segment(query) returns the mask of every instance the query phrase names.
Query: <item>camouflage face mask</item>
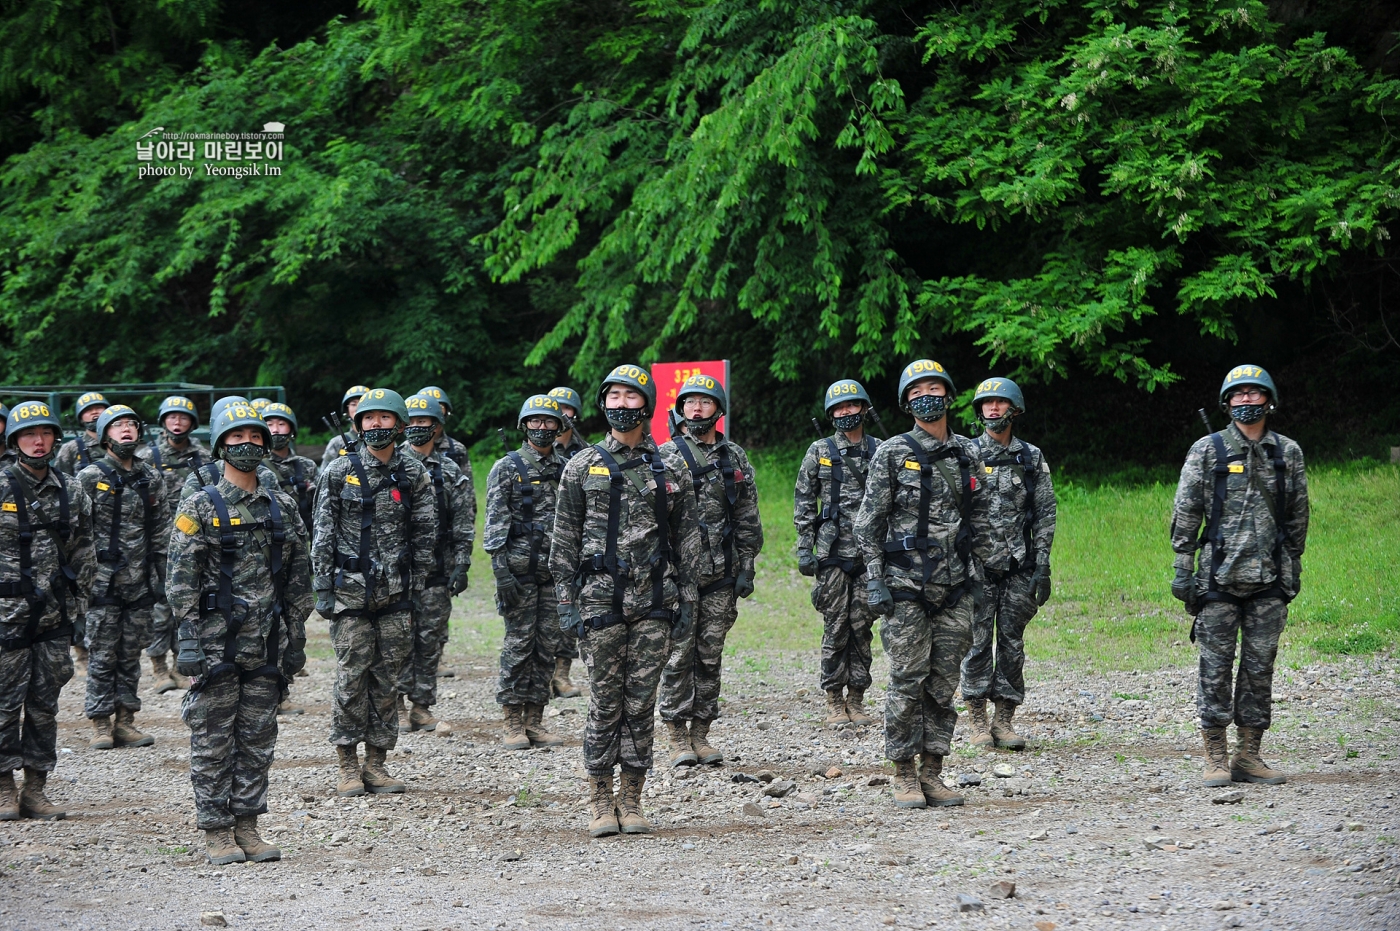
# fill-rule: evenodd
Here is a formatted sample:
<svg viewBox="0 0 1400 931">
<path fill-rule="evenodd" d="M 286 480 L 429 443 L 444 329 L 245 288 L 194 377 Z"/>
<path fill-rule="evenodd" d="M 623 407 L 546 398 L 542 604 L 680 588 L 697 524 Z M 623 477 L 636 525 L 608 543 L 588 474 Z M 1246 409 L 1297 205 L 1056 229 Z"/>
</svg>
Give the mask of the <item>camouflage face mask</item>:
<svg viewBox="0 0 1400 931">
<path fill-rule="evenodd" d="M 254 471 L 267 454 L 265 448 L 257 443 L 245 442 L 224 447 L 221 458 L 239 471 L 246 473 Z"/>
<path fill-rule="evenodd" d="M 604 413 L 609 426 L 613 429 L 623 433 L 629 432 L 642 423 L 646 416 L 643 408 L 607 408 Z"/>
<path fill-rule="evenodd" d="M 273 434 L 271 438 L 271 448 L 276 451 L 286 450 L 289 446 L 292 438 L 290 434 Z"/>
<path fill-rule="evenodd" d="M 1008 414 L 1001 417 L 993 418 L 982 417 L 982 421 L 987 431 L 996 434 L 1001 433 L 1011 427 L 1013 417 Z"/>
<path fill-rule="evenodd" d="M 863 423 L 864 417 L 863 412 L 833 417 L 833 424 L 836 430 L 844 433 L 852 431 L 858 427 Z"/>
<path fill-rule="evenodd" d="M 549 448 L 557 437 L 560 431 L 555 428 L 528 429 L 525 431 L 530 443 L 537 448 Z"/>
<path fill-rule="evenodd" d="M 691 418 L 685 421 L 687 429 L 691 436 L 700 436 L 706 434 L 716 426 L 720 415 L 716 415 L 706 418 Z"/>
<path fill-rule="evenodd" d="M 412 426 L 405 428 L 404 434 L 407 441 L 411 446 L 418 447 L 428 444 L 432 439 L 433 433 L 436 428 L 431 425 Z"/>
<path fill-rule="evenodd" d="M 943 418 L 946 412 L 947 398 L 937 395 L 922 395 L 910 400 L 909 404 L 910 410 L 915 418 L 922 422 L 933 423 Z"/>
<path fill-rule="evenodd" d="M 397 428 L 375 428 L 362 431 L 362 436 L 366 444 L 373 449 L 383 449 L 393 444 L 395 437 L 398 432 Z"/>
<path fill-rule="evenodd" d="M 1230 416 L 1233 420 L 1241 424 L 1249 425 L 1259 422 L 1266 414 L 1266 404 L 1243 404 L 1229 407 Z"/>
</svg>

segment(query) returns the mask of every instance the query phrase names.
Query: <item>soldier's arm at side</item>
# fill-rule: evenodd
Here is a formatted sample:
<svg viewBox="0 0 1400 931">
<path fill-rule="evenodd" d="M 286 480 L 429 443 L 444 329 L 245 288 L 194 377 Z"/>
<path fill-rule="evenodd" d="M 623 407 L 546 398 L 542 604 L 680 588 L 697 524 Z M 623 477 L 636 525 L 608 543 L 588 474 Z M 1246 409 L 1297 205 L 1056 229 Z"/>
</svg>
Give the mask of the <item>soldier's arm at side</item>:
<svg viewBox="0 0 1400 931">
<path fill-rule="evenodd" d="M 818 514 L 817 495 L 819 466 L 817 445 L 813 444 L 807 452 L 798 470 L 794 490 L 794 524 L 797 534 L 796 550 L 799 557 L 804 553 L 811 553 L 815 544 L 816 522 Z"/>
<path fill-rule="evenodd" d="M 1204 519 L 1209 485 L 1207 478 L 1213 474 L 1214 458 L 1209 438 L 1203 438 L 1194 443 L 1182 468 L 1174 500 L 1171 528 L 1172 549 L 1177 555 L 1173 565 L 1177 568 L 1193 569 L 1199 533 Z"/>
<path fill-rule="evenodd" d="M 970 475 L 978 479 L 972 494 L 970 515 L 973 565 L 968 567 L 970 573 L 977 578 L 983 578 L 982 566 L 994 553 L 994 534 L 991 522 L 991 503 L 989 490 L 980 477 L 985 476 L 980 444 L 975 441 L 969 441 L 963 444 L 971 459 Z"/>
<path fill-rule="evenodd" d="M 154 538 L 152 542 L 152 558 L 164 561 L 168 555 L 169 536 L 162 531 L 169 527 L 172 516 L 170 500 L 165 491 L 165 478 L 161 471 L 152 466 L 153 478 L 151 492 L 155 500 L 153 525 L 155 529 Z"/>
<path fill-rule="evenodd" d="M 81 598 L 85 603 L 96 575 L 97 565 L 93 535 L 93 510 L 92 499 L 78 483 L 69 478 L 70 503 L 76 518 L 76 531 L 73 538 L 69 562 L 77 576 L 77 583 Z"/>
<path fill-rule="evenodd" d="M 856 545 L 860 550 L 870 578 L 877 579 L 883 577 L 885 564 L 883 545 L 888 529 L 889 515 L 893 505 L 893 482 L 890 461 L 896 447 L 887 443 L 878 449 L 871 461 L 864 495 L 853 524 Z"/>
<path fill-rule="evenodd" d="M 474 478 L 469 460 L 466 465 L 460 467 L 465 483 L 465 488 L 463 496 L 464 505 L 463 509 L 468 529 L 469 542 L 475 540 L 475 523 L 477 515 L 477 501 L 475 497 Z"/>
<path fill-rule="evenodd" d="M 688 469 L 668 463 L 668 478 L 680 492 L 669 496 L 670 511 L 668 518 L 671 551 L 677 562 L 677 579 L 680 602 L 693 602 L 699 601 L 699 571 L 703 549 L 703 543 L 699 527 L 700 517 L 699 505 L 690 490 L 690 475 Z"/>
<path fill-rule="evenodd" d="M 573 581 L 579 565 L 585 514 L 585 499 L 582 480 L 587 468 L 583 461 L 585 457 L 579 454 L 573 458 L 566 467 L 562 476 L 556 501 L 556 513 L 549 558 L 549 567 L 555 581 L 557 602 L 573 602 Z"/>
<path fill-rule="evenodd" d="M 485 513 L 482 541 L 484 550 L 493 557 L 493 566 L 497 553 L 503 559 L 512 520 L 510 508 L 510 483 L 515 479 L 515 472 L 508 459 L 502 458 L 495 463 L 489 473 L 487 481 Z"/>
<path fill-rule="evenodd" d="M 332 470 L 322 471 L 318 479 L 317 492 L 313 503 L 311 535 L 311 567 L 314 589 L 327 590 L 331 588 L 335 570 L 334 562 L 335 506 L 337 496 L 330 486 Z"/>
<path fill-rule="evenodd" d="M 287 567 L 283 595 L 289 639 L 305 641 L 306 637 L 305 621 L 313 610 L 315 599 L 311 581 L 309 532 L 302 520 L 293 499 L 286 495 L 280 495 L 279 503 L 282 507 L 284 518 L 291 532 L 290 561 Z"/>
<path fill-rule="evenodd" d="M 208 547 L 202 531 L 202 519 L 197 502 L 206 498 L 184 500 L 178 509 L 168 543 L 167 581 L 166 592 L 174 623 L 181 639 L 194 639 L 202 636 L 198 607 L 204 570 L 208 557 Z"/>
<path fill-rule="evenodd" d="M 447 489 L 452 508 L 452 525 L 450 529 L 453 565 L 467 565 L 470 561 L 474 537 L 474 501 L 472 497 L 470 482 L 464 477 L 464 473 L 459 469 L 453 482 Z"/>
<path fill-rule="evenodd" d="M 735 522 L 735 546 L 738 558 L 738 570 L 752 572 L 758 555 L 762 550 L 764 538 L 758 501 L 755 471 L 746 454 L 741 453 L 737 467 L 741 468 L 744 478 L 737 490 L 734 512 Z"/>
<path fill-rule="evenodd" d="M 412 508 L 409 517 L 409 537 L 414 589 L 421 587 L 422 581 L 430 575 L 433 568 L 438 529 L 436 509 L 431 478 L 425 467 L 420 465 L 413 483 Z"/>
<path fill-rule="evenodd" d="M 1057 521 L 1057 504 L 1050 470 L 1042 452 L 1039 469 L 1036 475 L 1035 508 L 1036 516 L 1032 531 L 1037 562 L 1049 562 Z"/>
</svg>

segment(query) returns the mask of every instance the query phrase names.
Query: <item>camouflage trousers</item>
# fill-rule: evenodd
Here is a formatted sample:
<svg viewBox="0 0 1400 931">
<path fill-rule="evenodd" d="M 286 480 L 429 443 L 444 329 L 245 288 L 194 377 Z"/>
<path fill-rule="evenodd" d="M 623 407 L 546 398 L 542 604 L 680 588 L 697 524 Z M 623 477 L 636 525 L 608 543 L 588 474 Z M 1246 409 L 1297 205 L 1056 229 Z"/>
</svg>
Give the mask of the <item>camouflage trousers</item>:
<svg viewBox="0 0 1400 931">
<path fill-rule="evenodd" d="M 242 682 L 237 673 L 226 673 L 187 693 L 182 702 L 181 715 L 191 732 L 190 772 L 195 798 L 197 827 L 204 830 L 232 827 L 237 816 L 265 814 L 268 777 L 278 734 L 276 711 L 282 692 L 280 680 L 272 676 L 261 676 Z"/>
<path fill-rule="evenodd" d="M 398 682 L 403 667 L 412 649 L 413 637 L 411 610 L 403 610 L 371 615 L 353 616 L 343 612 L 330 621 L 330 634 L 337 661 L 337 669 L 333 692 L 331 744 L 352 745 L 362 742 L 384 750 L 395 748 L 398 736 Z"/>
<path fill-rule="evenodd" d="M 819 571 L 811 592 L 812 605 L 823 615 L 820 669 L 820 686 L 823 691 L 840 691 L 844 687 L 861 691 L 867 690 L 872 684 L 871 676 L 873 625 L 876 616 L 869 606 L 865 587 L 868 577 L 863 569 L 858 573 L 846 573 L 838 566 L 830 566 Z"/>
<path fill-rule="evenodd" d="M 577 636 L 574 630 L 562 631 L 555 654 L 556 658 L 571 659 L 576 659 L 580 656 Z"/>
<path fill-rule="evenodd" d="M 143 648 L 149 641 L 152 622 L 152 607 L 123 607 L 115 605 L 90 606 L 86 616 L 86 641 L 89 657 L 84 714 L 88 719 L 113 715 L 118 707 L 138 712 L 142 706 L 138 693 Z"/>
<path fill-rule="evenodd" d="M 1206 601 L 1195 621 L 1196 640 L 1200 653 L 1197 701 L 1202 728 L 1236 725 L 1264 729 L 1271 725 L 1272 688 L 1274 667 L 1279 641 L 1287 620 L 1288 604 L 1279 598 L 1257 598 L 1238 606 L 1224 601 Z M 1235 652 L 1237 640 L 1240 644 L 1238 671 L 1235 675 Z"/>
<path fill-rule="evenodd" d="M 619 762 L 624 768 L 645 770 L 651 767 L 655 709 L 659 680 L 666 660 L 670 626 L 668 620 L 640 619 L 588 632 L 580 644 L 590 676 L 589 708 L 584 739 L 584 766 L 590 775 L 611 774 Z"/>
<path fill-rule="evenodd" d="M 43 772 L 52 772 L 56 764 L 57 711 L 60 690 L 73 676 L 74 669 L 68 637 L 33 644 L 29 649 L 0 651 L 0 773 L 27 767 Z"/>
<path fill-rule="evenodd" d="M 146 651 L 149 656 L 157 657 L 176 652 L 175 638 L 176 630 L 172 611 L 167 601 L 163 599 L 157 601 L 152 610 L 152 619 L 149 643 Z"/>
<path fill-rule="evenodd" d="M 1024 631 L 1029 621 L 1038 611 L 1031 582 L 1032 568 L 1022 571 L 1002 574 L 989 571 L 984 587 L 985 599 L 982 609 L 974 613 L 972 625 L 972 646 L 961 663 L 961 692 L 965 699 L 995 699 L 1018 705 L 1024 703 Z"/>
<path fill-rule="evenodd" d="M 949 589 L 929 584 L 924 590 L 931 603 L 941 605 L 935 610 L 922 601 L 896 601 L 894 615 L 881 623 L 881 640 L 890 663 L 890 679 L 886 699 L 885 726 L 887 758 L 896 761 L 909 760 L 925 750 L 941 756 L 948 754 L 957 716 L 953 698 L 959 682 L 959 667 L 971 643 L 972 597 L 965 595 L 950 607 L 940 604 Z"/>
<path fill-rule="evenodd" d="M 399 675 L 398 690 L 413 703 L 430 706 L 436 704 L 437 669 L 443 650 L 452 607 L 450 590 L 444 585 L 425 588 L 419 595 L 412 612 L 412 640 L 410 652 Z"/>
<path fill-rule="evenodd" d="M 530 582 L 516 576 L 523 596 L 518 604 L 502 611 L 505 628 L 499 663 L 500 670 L 496 700 L 501 705 L 547 704 L 550 699 L 550 682 L 559 645 L 563 632 L 560 628 L 552 581 Z"/>
<path fill-rule="evenodd" d="M 721 687 L 721 665 L 725 640 L 737 617 L 737 600 L 732 586 L 701 596 L 690 632 L 685 638 L 671 641 L 669 657 L 662 674 L 660 686 L 661 718 L 666 721 L 687 720 L 711 721 L 719 716 L 719 698 Z"/>
</svg>

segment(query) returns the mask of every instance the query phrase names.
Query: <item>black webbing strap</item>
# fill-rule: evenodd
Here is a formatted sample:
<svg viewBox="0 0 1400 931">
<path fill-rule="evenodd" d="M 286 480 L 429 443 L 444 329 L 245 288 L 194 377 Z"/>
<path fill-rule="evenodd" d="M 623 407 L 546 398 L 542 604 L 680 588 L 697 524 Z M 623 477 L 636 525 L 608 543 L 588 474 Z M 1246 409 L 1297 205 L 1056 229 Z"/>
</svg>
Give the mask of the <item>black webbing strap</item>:
<svg viewBox="0 0 1400 931">
<path fill-rule="evenodd" d="M 519 451 L 512 450 L 507 453 L 507 458 L 513 463 L 521 490 L 521 513 L 523 520 L 517 524 L 530 539 L 530 552 L 527 572 L 523 578 L 533 583 L 536 575 L 539 553 L 545 527 L 543 523 L 535 520 L 534 482 L 530 479 L 530 471 L 524 458 Z M 547 480 L 542 472 L 541 481 Z"/>
<path fill-rule="evenodd" d="M 424 588 L 447 585 L 448 579 L 446 564 L 446 552 L 451 540 L 451 530 L 453 515 L 450 499 L 446 492 L 445 480 L 441 463 L 435 459 L 425 459 L 424 464 L 427 468 L 431 479 L 438 521 L 437 528 L 438 532 L 434 547 L 434 568 L 432 574 L 424 580 Z M 534 561 L 532 557 L 531 568 L 533 573 Z"/>
<path fill-rule="evenodd" d="M 338 551 L 338 542 L 333 550 L 334 561 L 338 570 L 333 584 L 337 588 L 343 587 L 345 572 L 361 572 L 364 583 L 364 608 L 340 613 L 346 616 L 365 616 L 375 619 L 381 614 L 407 609 L 411 602 L 402 602 L 372 611 L 367 608 L 372 601 L 374 588 L 373 567 L 370 555 L 377 494 L 387 488 L 396 486 L 399 493 L 399 502 L 403 504 L 408 515 L 412 514 L 412 488 L 403 469 L 391 471 L 388 477 L 378 485 L 371 489 L 368 474 L 358 451 L 351 451 L 344 454 L 350 462 L 360 489 L 360 532 L 357 555 L 349 558 Z M 398 564 L 404 593 L 410 591 L 410 568 L 407 548 L 399 554 Z M 411 535 L 405 534 L 406 541 Z"/>
<path fill-rule="evenodd" d="M 305 474 L 300 457 L 292 457 L 293 473 L 291 479 L 291 483 L 294 499 L 297 503 L 298 511 L 306 527 L 312 527 L 313 484 Z"/>
<path fill-rule="evenodd" d="M 932 482 L 935 471 L 942 475 L 942 470 L 938 468 L 942 460 L 956 458 L 958 463 L 958 474 L 952 483 L 945 480 L 953 494 L 960 514 L 959 528 L 954 541 L 954 548 L 967 569 L 970 565 L 971 541 L 969 525 L 973 491 L 971 481 L 970 460 L 961 446 L 955 442 L 936 453 L 929 452 L 909 433 L 896 437 L 892 441 L 902 441 L 911 449 L 912 456 L 919 465 L 920 477 L 920 491 L 916 532 L 882 544 L 884 551 L 891 554 L 890 559 L 905 568 L 912 568 L 912 558 L 906 554 L 915 551 L 921 553 L 922 582 L 926 585 L 930 581 L 933 569 L 944 554 L 941 547 L 929 539 L 928 532 L 933 487 Z"/>
<path fill-rule="evenodd" d="M 75 443 L 77 451 L 77 468 L 80 470 L 92 464 L 92 459 L 88 451 L 88 448 L 81 431 L 75 437 Z"/>
<path fill-rule="evenodd" d="M 737 487 L 734 468 L 730 459 L 727 441 L 721 441 L 716 447 L 719 463 L 706 462 L 702 467 L 699 463 L 698 446 L 693 445 L 695 441 L 687 435 L 681 434 L 675 437 L 675 445 L 686 462 L 692 478 L 692 486 L 696 501 L 700 528 L 708 550 L 710 529 L 703 516 L 703 508 L 699 507 L 706 482 L 704 476 L 716 471 L 721 475 L 724 485 L 724 527 L 721 532 L 721 547 L 724 554 L 724 568 L 721 578 L 701 588 L 699 594 L 703 596 L 735 585 L 733 567 L 733 510 L 737 500 Z"/>
<path fill-rule="evenodd" d="M 0 583 L 0 597 L 24 597 L 30 607 L 29 619 L 21 636 L 0 640 L 0 651 L 27 650 L 35 643 L 73 636 L 74 629 L 68 618 L 64 588 L 77 593 L 77 576 L 68 564 L 66 545 L 71 534 L 70 519 L 70 503 L 65 479 L 57 469 L 52 470 L 60 489 L 59 503 L 60 516 L 58 521 L 33 522 L 30 516 L 30 506 L 39 502 L 18 472 L 19 465 L 12 465 L 5 470 L 16 508 L 20 580 Z M 38 629 L 43 617 L 46 595 L 35 582 L 32 547 L 35 530 L 43 530 L 54 542 L 58 557 L 58 569 L 48 581 L 48 591 L 58 602 L 61 623 L 58 627 L 40 634 Z"/>
<path fill-rule="evenodd" d="M 651 559 L 652 600 L 646 617 L 671 619 L 671 612 L 664 608 L 664 577 L 671 558 L 668 524 L 665 465 L 658 453 L 646 452 L 622 464 L 600 443 L 594 445 L 609 473 L 609 498 L 608 523 L 604 555 L 595 554 L 584 561 L 579 570 L 580 574 L 608 573 L 613 581 L 612 613 L 584 619 L 582 634 L 625 622 L 624 601 L 625 590 L 623 582 L 632 578 L 632 566 L 617 557 L 618 536 L 620 531 L 621 497 L 626 471 L 645 465 L 649 467 L 655 486 L 654 511 L 659 533 L 658 549 Z"/>
<path fill-rule="evenodd" d="M 853 559 L 843 559 L 832 555 L 839 544 L 840 530 L 839 525 L 841 493 L 845 480 L 844 458 L 833 437 L 826 437 L 825 442 L 827 447 L 830 476 L 828 488 L 824 490 L 818 487 L 818 494 L 822 502 L 822 507 L 818 513 L 814 534 L 819 537 L 824 524 L 837 523 L 837 533 L 833 536 L 830 548 L 825 556 L 818 558 L 817 567 L 822 569 L 834 566 L 840 567 L 846 574 L 853 574 L 861 563 Z M 861 446 L 857 447 L 859 456 L 867 462 L 871 459 L 877 447 L 875 440 L 866 436 Z"/>
<path fill-rule="evenodd" d="M 149 476 L 143 472 L 138 473 L 134 482 L 128 483 L 129 476 L 122 476 L 105 461 L 99 460 L 93 462 L 102 473 L 110 488 L 112 515 L 107 549 L 97 551 L 96 559 L 113 566 L 106 593 L 93 595 L 89 603 L 95 606 L 116 606 L 124 612 L 129 609 L 148 607 L 155 602 L 154 592 L 150 590 L 150 574 L 153 556 L 152 551 L 157 532 L 155 527 L 156 503 Z M 143 532 L 146 547 L 145 576 L 148 593 L 131 602 L 126 602 L 115 596 L 116 576 L 119 571 L 129 565 L 129 560 L 121 550 L 119 538 L 124 492 L 129 484 L 138 493 L 143 509 Z"/>
<path fill-rule="evenodd" d="M 1239 606 L 1256 599 L 1274 597 L 1287 599 L 1281 585 L 1277 584 L 1248 596 L 1236 596 L 1219 590 L 1216 575 L 1223 562 L 1225 551 L 1223 527 L 1223 512 L 1228 492 L 1228 479 L 1231 464 L 1245 461 L 1247 457 L 1244 451 L 1237 448 L 1223 431 L 1210 434 L 1215 455 L 1214 479 L 1210 515 L 1198 541 L 1198 549 L 1208 541 L 1212 547 L 1212 554 L 1208 590 L 1204 596 L 1205 601 L 1222 601 Z M 1270 502 L 1265 491 L 1265 501 L 1269 506 L 1275 523 L 1274 562 L 1281 581 L 1282 575 L 1282 558 L 1287 535 L 1281 518 L 1285 513 L 1286 463 L 1276 437 L 1270 453 L 1275 475 L 1274 500 Z M 1253 484 L 1253 475 L 1248 475 L 1247 481 Z"/>
<path fill-rule="evenodd" d="M 1017 465 L 1021 467 L 1026 495 L 1024 533 L 1028 565 L 1035 563 L 1034 537 L 1034 524 L 1037 518 L 1036 503 L 1036 483 L 1039 464 L 1034 462 L 1024 448 L 1013 456 L 1009 454 L 992 459 L 984 460 L 984 466 L 988 469 L 1005 466 Z"/>
</svg>

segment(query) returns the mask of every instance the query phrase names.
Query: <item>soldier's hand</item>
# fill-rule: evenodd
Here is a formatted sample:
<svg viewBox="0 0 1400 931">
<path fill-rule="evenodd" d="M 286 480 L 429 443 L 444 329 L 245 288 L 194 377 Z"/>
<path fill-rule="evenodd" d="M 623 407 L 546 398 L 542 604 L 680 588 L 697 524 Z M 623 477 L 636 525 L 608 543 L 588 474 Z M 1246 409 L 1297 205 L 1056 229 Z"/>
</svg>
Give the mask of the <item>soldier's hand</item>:
<svg viewBox="0 0 1400 931">
<path fill-rule="evenodd" d="M 524 596 L 523 590 L 518 580 L 511 572 L 508 566 L 503 565 L 493 568 L 493 575 L 496 581 L 497 593 L 502 605 L 507 608 L 513 608 L 520 604 Z"/>
<path fill-rule="evenodd" d="M 695 602 L 682 601 L 680 605 L 674 622 L 671 628 L 671 636 L 673 640 L 683 640 L 687 638 L 693 629 L 694 624 Z"/>
<path fill-rule="evenodd" d="M 734 589 L 737 598 L 746 598 L 753 594 L 755 589 L 754 582 L 755 573 L 753 569 L 739 571 L 736 576 Z"/>
<path fill-rule="evenodd" d="M 1036 604 L 1041 607 L 1048 601 L 1051 595 L 1051 579 L 1050 566 L 1046 563 L 1039 563 L 1036 567 L 1031 577 L 1031 585 Z"/>
<path fill-rule="evenodd" d="M 316 596 L 315 609 L 324 619 L 331 620 L 334 612 L 334 596 L 332 590 L 327 589 L 325 590 L 316 590 Z"/>
<path fill-rule="evenodd" d="M 576 604 L 571 603 L 559 603 L 557 607 L 560 629 L 579 631 L 582 626 L 581 614 Z"/>
<path fill-rule="evenodd" d="M 152 563 L 152 567 L 155 578 L 152 594 L 159 600 L 165 597 L 166 586 L 167 566 L 164 560 L 157 558 Z"/>
<path fill-rule="evenodd" d="M 883 617 L 889 617 L 893 615 L 895 606 L 893 597 L 889 589 L 882 579 L 872 578 L 867 582 L 868 596 L 868 605 Z"/>
<path fill-rule="evenodd" d="M 449 579 L 449 587 L 452 594 L 455 595 L 461 594 L 468 586 L 468 572 L 470 565 L 469 561 L 465 564 L 458 564 L 454 569 Z"/>
<path fill-rule="evenodd" d="M 798 555 L 798 568 L 801 575 L 808 577 L 814 577 L 817 572 L 817 561 L 814 555 L 810 552 L 804 551 Z"/>
<path fill-rule="evenodd" d="M 178 650 L 176 660 L 177 671 L 183 676 L 196 677 L 204 675 L 207 670 L 207 658 L 198 639 L 188 640 L 182 639 L 177 642 Z"/>
<path fill-rule="evenodd" d="M 282 670 L 284 676 L 290 678 L 294 676 L 306 666 L 305 639 L 298 638 L 290 641 L 283 657 Z"/>
<path fill-rule="evenodd" d="M 1197 591 L 1195 578 L 1188 568 L 1178 567 L 1175 572 L 1175 576 L 1171 584 L 1172 595 L 1184 604 L 1188 612 L 1194 616 L 1197 612 Z"/>
</svg>

